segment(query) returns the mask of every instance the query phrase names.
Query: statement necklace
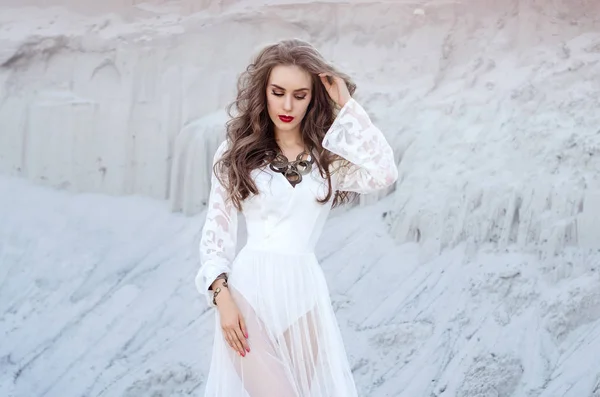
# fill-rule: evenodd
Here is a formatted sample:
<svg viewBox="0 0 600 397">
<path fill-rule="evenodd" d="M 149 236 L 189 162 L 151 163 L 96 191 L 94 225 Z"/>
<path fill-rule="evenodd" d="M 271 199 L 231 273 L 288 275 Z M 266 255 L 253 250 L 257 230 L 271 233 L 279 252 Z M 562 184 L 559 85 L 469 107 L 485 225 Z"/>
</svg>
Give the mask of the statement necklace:
<svg viewBox="0 0 600 397">
<path fill-rule="evenodd" d="M 296 161 L 290 161 L 280 152 L 277 153 L 275 157 L 270 163 L 270 168 L 274 171 L 283 174 L 291 185 L 294 187 L 302 181 L 302 176 L 307 174 L 311 171 L 314 160 L 313 156 L 305 150 L 297 156 Z"/>
</svg>

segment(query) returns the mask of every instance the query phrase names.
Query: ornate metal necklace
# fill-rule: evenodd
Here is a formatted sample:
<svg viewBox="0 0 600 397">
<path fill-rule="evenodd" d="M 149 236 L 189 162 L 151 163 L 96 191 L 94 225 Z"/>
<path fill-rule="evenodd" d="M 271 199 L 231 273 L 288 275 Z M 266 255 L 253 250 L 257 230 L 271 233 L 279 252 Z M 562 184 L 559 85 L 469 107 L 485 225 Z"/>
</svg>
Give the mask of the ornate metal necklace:
<svg viewBox="0 0 600 397">
<path fill-rule="evenodd" d="M 296 161 L 289 161 L 281 152 L 277 152 L 276 156 L 270 163 L 271 170 L 283 174 L 291 185 L 294 187 L 302 181 L 302 177 L 311 171 L 314 160 L 313 156 L 305 150 L 297 156 Z"/>
</svg>

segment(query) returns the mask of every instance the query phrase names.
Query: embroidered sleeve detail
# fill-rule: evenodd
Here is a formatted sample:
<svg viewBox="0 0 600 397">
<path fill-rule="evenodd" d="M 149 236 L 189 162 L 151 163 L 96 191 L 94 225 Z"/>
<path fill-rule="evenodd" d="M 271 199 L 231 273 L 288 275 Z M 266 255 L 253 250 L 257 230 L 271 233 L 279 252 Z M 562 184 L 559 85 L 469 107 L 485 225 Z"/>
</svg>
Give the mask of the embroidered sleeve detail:
<svg viewBox="0 0 600 397">
<path fill-rule="evenodd" d="M 347 163 L 340 166 L 337 172 L 337 190 L 344 191 L 351 191 L 361 193 L 370 193 L 387 187 L 393 184 L 398 178 L 398 172 L 394 157 L 393 151 L 382 133 L 371 121 L 367 113 L 352 97 L 340 111 L 331 127 L 326 134 L 323 141 L 323 147 L 345 159 Z"/>
<path fill-rule="evenodd" d="M 196 286 L 200 293 L 206 295 L 208 305 L 212 307 L 213 292 L 208 289 L 220 273 L 229 273 L 236 253 L 238 217 L 238 211 L 228 198 L 227 189 L 219 182 L 211 168 L 211 187 L 207 209 L 206 220 L 203 227 L 199 249 L 201 265 L 195 280 Z M 218 148 L 213 159 L 213 166 L 227 148 L 226 140 Z"/>
</svg>

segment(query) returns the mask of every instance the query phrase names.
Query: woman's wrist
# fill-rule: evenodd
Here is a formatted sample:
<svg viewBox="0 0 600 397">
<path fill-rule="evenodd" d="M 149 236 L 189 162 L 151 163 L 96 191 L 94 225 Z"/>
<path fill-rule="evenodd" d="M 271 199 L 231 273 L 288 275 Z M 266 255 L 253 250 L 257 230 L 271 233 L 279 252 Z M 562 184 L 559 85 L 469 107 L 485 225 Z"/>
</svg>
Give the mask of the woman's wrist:
<svg viewBox="0 0 600 397">
<path fill-rule="evenodd" d="M 218 307 L 218 301 L 220 296 L 224 294 L 228 294 L 228 278 L 226 273 L 222 273 L 215 279 L 211 285 L 211 289 L 213 292 L 213 296 L 212 303 Z"/>
<path fill-rule="evenodd" d="M 213 303 L 218 307 L 222 302 L 227 300 L 231 298 L 231 296 L 228 288 L 226 287 L 221 287 L 218 294 L 215 295 L 213 299 Z"/>
<path fill-rule="evenodd" d="M 218 287 L 222 287 L 222 284 L 227 282 L 228 278 L 227 274 L 226 273 L 222 273 L 216 277 L 213 281 L 209 288 L 209 290 L 213 290 L 213 291 Z"/>
<path fill-rule="evenodd" d="M 223 288 L 223 284 L 226 284 L 226 280 L 224 279 L 216 279 L 211 285 L 209 289 L 213 291 L 217 290 L 215 289 L 218 288 Z"/>
</svg>

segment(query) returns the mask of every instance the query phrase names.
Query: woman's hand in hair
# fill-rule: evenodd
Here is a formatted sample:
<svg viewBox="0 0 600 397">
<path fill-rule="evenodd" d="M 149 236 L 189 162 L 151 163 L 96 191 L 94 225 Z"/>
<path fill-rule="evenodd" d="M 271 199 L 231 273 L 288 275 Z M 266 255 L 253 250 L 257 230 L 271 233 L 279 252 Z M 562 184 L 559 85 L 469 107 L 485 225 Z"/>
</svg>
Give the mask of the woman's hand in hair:
<svg viewBox="0 0 600 397">
<path fill-rule="evenodd" d="M 319 76 L 327 92 L 330 97 L 340 108 L 344 107 L 346 103 L 351 99 L 351 95 L 345 82 L 341 77 L 333 75 L 326 73 L 320 73 Z"/>
</svg>

